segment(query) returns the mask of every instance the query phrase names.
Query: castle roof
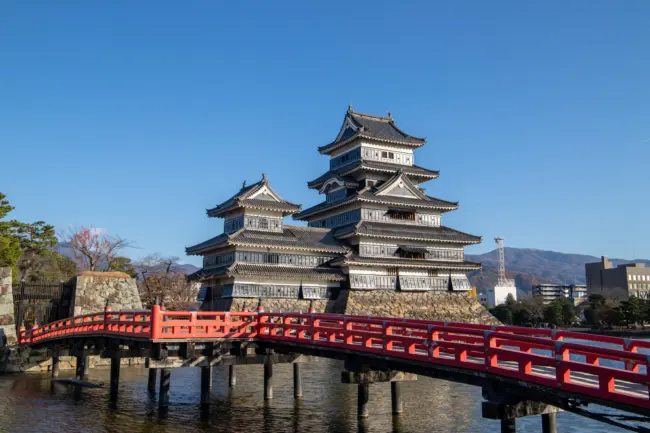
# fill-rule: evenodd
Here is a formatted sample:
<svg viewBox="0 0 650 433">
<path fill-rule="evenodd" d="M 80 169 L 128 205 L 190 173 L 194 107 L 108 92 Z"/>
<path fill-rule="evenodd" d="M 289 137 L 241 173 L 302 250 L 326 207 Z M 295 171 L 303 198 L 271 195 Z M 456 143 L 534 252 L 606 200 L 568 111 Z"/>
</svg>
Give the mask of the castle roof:
<svg viewBox="0 0 650 433">
<path fill-rule="evenodd" d="M 421 183 L 439 177 L 439 171 L 427 169 L 416 165 L 408 166 L 397 164 L 365 160 L 360 160 L 327 172 L 315 179 L 308 182 L 308 187 L 314 189 L 320 189 L 322 185 L 331 178 L 335 176 L 343 177 L 348 176 L 358 171 L 363 171 L 393 174 L 401 170 L 410 177 L 413 182 Z"/>
<path fill-rule="evenodd" d="M 315 267 L 306 267 L 268 264 L 236 263 L 230 265 L 207 269 L 202 269 L 188 276 L 188 279 L 195 280 L 216 276 L 235 277 L 248 276 L 246 277 L 258 276 L 267 279 L 280 279 L 293 278 L 324 281 L 344 281 L 345 277 L 343 273 L 340 269 L 323 266 Z"/>
<path fill-rule="evenodd" d="M 396 126 L 394 121 L 390 115 L 387 117 L 371 115 L 353 111 L 350 105 L 347 111 L 340 131 L 336 139 L 332 142 L 324 146 L 319 147 L 319 152 L 323 154 L 327 154 L 348 143 L 358 138 L 365 138 L 382 142 L 412 147 L 416 148 L 423 146 L 427 141 L 423 138 L 415 137 L 405 133 Z"/>
<path fill-rule="evenodd" d="M 323 202 L 293 215 L 294 219 L 300 220 L 333 209 L 346 205 L 359 202 L 386 205 L 398 208 L 421 209 L 429 209 L 438 210 L 444 212 L 454 210 L 458 208 L 458 203 L 447 201 L 426 195 L 422 190 L 412 183 L 404 170 L 400 170 L 388 180 L 378 186 L 366 187 L 339 201 L 335 202 Z M 401 191 L 397 196 L 395 193 L 391 194 L 390 190 L 398 186 Z"/>
<path fill-rule="evenodd" d="M 346 238 L 358 235 L 380 238 L 403 240 L 410 240 L 467 244 L 476 244 L 481 242 L 482 238 L 443 226 L 433 227 L 403 224 L 362 221 L 360 222 L 346 225 L 332 230 L 335 238 L 340 239 Z"/>
<path fill-rule="evenodd" d="M 227 200 L 207 211 L 208 217 L 223 217 L 226 213 L 239 208 L 251 208 L 275 211 L 281 212 L 283 216 L 292 214 L 300 210 L 301 206 L 285 200 L 271 188 L 264 173 L 261 180 L 249 186 L 244 185 L 238 192 Z"/>
<path fill-rule="evenodd" d="M 191 255 L 200 255 L 208 251 L 231 246 L 289 249 L 344 254 L 348 249 L 341 245 L 333 236 L 330 230 L 326 229 L 300 226 L 283 225 L 282 232 L 257 231 L 244 228 L 230 234 L 222 234 L 202 243 L 186 248 L 186 254 Z"/>
<path fill-rule="evenodd" d="M 469 271 L 481 269 L 482 265 L 479 263 L 467 261 L 444 261 L 432 260 L 412 259 L 393 257 L 365 257 L 352 252 L 331 261 L 332 266 L 338 266 L 342 264 L 362 266 L 391 267 L 395 266 L 406 267 L 419 268 L 453 270 Z"/>
</svg>

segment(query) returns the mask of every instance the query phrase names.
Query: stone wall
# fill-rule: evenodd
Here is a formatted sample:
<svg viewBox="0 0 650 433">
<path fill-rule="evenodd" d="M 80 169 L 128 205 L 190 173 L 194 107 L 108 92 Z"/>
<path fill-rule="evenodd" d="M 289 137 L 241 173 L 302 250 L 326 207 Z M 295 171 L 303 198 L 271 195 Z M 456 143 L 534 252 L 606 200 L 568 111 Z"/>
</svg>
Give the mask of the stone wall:
<svg viewBox="0 0 650 433">
<path fill-rule="evenodd" d="M 120 272 L 82 272 L 75 277 L 75 287 L 74 298 L 71 307 L 71 315 L 76 315 L 92 313 L 102 311 L 107 301 L 114 311 L 125 310 L 137 310 L 142 309 L 142 305 L 136 283 L 135 279 L 124 273 Z"/>
<path fill-rule="evenodd" d="M 468 292 L 429 291 L 415 292 L 407 292 L 384 290 L 375 290 L 371 291 L 342 291 L 340 302 L 345 304 L 345 314 L 357 315 L 390 316 L 417 319 L 456 322 L 484 324 L 501 324 Z"/>
<path fill-rule="evenodd" d="M 367 291 L 349 290 L 342 290 L 336 300 L 314 300 L 313 305 L 317 312 L 323 312 L 356 315 L 366 315 L 386 317 L 398 317 L 429 320 L 486 324 L 500 324 L 469 292 L 426 291 L 418 292 L 409 292 L 386 290 L 371 290 Z M 262 302 L 265 312 L 307 312 L 310 304 L 310 300 L 269 298 L 264 298 Z M 215 311 L 241 311 L 245 304 L 250 311 L 255 311 L 258 301 L 251 298 L 227 298 L 214 300 L 211 304 L 204 305 L 203 309 Z"/>
<path fill-rule="evenodd" d="M 17 346 L 10 349 L 8 348 L 0 349 L 0 374 L 29 372 L 30 373 L 46 372 L 51 371 L 52 359 L 47 349 L 32 349 L 28 347 Z M 88 368 L 106 368 L 110 367 L 110 359 L 104 358 L 95 355 L 89 357 Z M 59 369 L 63 371 L 76 369 L 76 357 L 72 356 L 60 356 Z M 121 358 L 120 363 L 126 366 L 133 366 L 144 365 L 146 358 Z"/>
<path fill-rule="evenodd" d="M 17 343 L 12 288 L 12 275 L 11 268 L 3 267 L 0 270 L 0 348 L 2 345 L 2 336 L 6 337 L 7 344 L 12 345 Z"/>
</svg>

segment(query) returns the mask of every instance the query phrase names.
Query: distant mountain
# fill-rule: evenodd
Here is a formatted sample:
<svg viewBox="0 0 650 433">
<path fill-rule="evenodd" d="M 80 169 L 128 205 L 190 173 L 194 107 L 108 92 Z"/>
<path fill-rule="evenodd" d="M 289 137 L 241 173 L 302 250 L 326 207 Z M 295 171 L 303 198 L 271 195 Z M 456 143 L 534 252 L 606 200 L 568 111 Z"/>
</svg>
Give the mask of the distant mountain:
<svg viewBox="0 0 650 433">
<path fill-rule="evenodd" d="M 532 285 L 548 283 L 585 284 L 585 264 L 601 261 L 600 257 L 578 254 L 571 254 L 534 249 L 505 247 L 504 251 L 507 277 L 514 279 L 519 293 L 530 293 Z M 466 255 L 466 260 L 483 263 L 483 270 L 473 272 L 469 275 L 471 284 L 476 286 L 479 292 L 495 285 L 497 280 L 498 258 L 497 249 L 480 255 Z M 629 260 L 619 259 L 610 259 L 614 266 L 625 263 L 644 263 L 650 267 L 650 260 L 640 259 Z"/>
</svg>

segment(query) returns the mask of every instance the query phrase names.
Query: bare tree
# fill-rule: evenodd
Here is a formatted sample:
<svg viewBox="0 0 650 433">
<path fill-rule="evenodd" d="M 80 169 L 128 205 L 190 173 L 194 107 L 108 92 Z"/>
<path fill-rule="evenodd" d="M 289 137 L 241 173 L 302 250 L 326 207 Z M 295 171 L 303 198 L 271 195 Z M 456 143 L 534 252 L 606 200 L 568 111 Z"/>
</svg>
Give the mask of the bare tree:
<svg viewBox="0 0 650 433">
<path fill-rule="evenodd" d="M 110 236 L 106 234 L 100 229 L 82 227 L 78 229 L 71 229 L 66 232 L 60 234 L 59 237 L 72 248 L 74 258 L 79 268 L 87 271 L 110 270 L 112 265 L 121 250 L 134 246 L 131 242 L 118 236 Z"/>
<path fill-rule="evenodd" d="M 164 256 L 155 254 L 146 257 L 136 262 L 135 267 L 141 277 L 138 282 L 138 286 L 141 299 L 145 305 L 149 306 L 153 304 L 155 296 L 159 296 L 166 308 L 171 310 L 188 308 L 196 301 L 198 289 L 195 284 L 187 281 L 185 273 L 176 270 L 175 266 L 178 262 L 178 257 Z"/>
</svg>

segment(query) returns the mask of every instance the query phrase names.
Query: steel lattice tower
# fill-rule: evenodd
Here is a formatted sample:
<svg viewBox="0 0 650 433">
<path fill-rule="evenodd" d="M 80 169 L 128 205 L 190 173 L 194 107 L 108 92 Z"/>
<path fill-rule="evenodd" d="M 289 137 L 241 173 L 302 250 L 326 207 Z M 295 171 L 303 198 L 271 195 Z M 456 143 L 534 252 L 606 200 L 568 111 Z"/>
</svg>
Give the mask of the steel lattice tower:
<svg viewBox="0 0 650 433">
<path fill-rule="evenodd" d="M 503 242 L 503 238 L 498 237 L 494 239 L 496 240 L 499 258 L 498 279 L 497 286 L 507 286 L 510 284 L 506 278 L 505 269 L 505 263 Z"/>
</svg>

